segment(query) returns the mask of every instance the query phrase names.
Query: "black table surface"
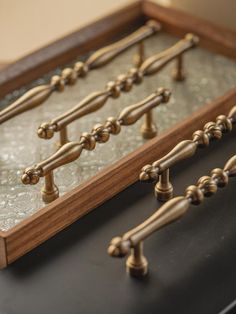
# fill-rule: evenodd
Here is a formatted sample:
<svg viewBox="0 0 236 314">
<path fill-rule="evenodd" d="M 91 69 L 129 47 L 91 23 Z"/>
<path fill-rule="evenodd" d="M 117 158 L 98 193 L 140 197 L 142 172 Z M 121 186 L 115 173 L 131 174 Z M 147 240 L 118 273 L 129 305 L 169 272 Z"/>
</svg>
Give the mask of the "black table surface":
<svg viewBox="0 0 236 314">
<path fill-rule="evenodd" d="M 104 314 L 125 313 L 134 314 L 151 313 L 205 314 L 218 313 L 236 298 L 236 178 L 231 178 L 229 184 L 199 206 L 192 206 L 187 214 L 180 220 L 155 233 L 145 241 L 144 251 L 149 263 L 149 275 L 142 279 L 129 278 L 125 270 L 125 259 L 115 259 L 107 256 L 107 247 L 113 237 L 122 234 L 143 221 L 160 206 L 154 198 L 152 184 L 137 183 L 127 189 L 45 243 L 0 272 L 0 314 Z M 193 158 L 181 162 L 170 172 L 176 195 L 182 195 L 188 185 L 195 184 L 200 176 L 209 174 L 214 167 L 223 167 L 228 158 L 236 152 L 236 130 L 230 134 L 226 134 L 221 141 L 213 142 L 210 147 L 199 151 Z"/>
</svg>

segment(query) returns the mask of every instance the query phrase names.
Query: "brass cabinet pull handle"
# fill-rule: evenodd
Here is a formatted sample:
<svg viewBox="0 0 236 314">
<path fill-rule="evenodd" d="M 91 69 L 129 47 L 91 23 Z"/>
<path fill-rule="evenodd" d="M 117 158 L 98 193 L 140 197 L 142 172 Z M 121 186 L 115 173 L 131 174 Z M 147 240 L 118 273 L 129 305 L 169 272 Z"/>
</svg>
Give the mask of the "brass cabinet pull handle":
<svg viewBox="0 0 236 314">
<path fill-rule="evenodd" d="M 153 233 L 183 216 L 188 210 L 191 204 L 198 205 L 203 202 L 204 198 L 211 196 L 217 192 L 218 187 L 221 188 L 227 185 L 229 177 L 236 177 L 236 155 L 228 160 L 223 169 L 217 168 L 211 171 L 211 176 L 204 176 L 199 179 L 196 185 L 192 185 L 186 188 L 185 196 L 175 197 L 167 202 L 150 217 L 141 224 L 126 233 L 122 236 L 113 238 L 108 249 L 108 254 L 113 257 L 123 257 L 131 253 L 126 263 L 127 271 L 133 276 L 143 276 L 147 274 L 148 268 L 148 263 L 143 254 L 143 241 Z"/>
<path fill-rule="evenodd" d="M 135 44 L 140 43 L 142 49 L 139 48 L 139 54 L 143 53 L 143 40 L 158 32 L 161 28 L 161 24 L 153 20 L 151 20 L 130 35 L 112 44 L 98 50 L 94 53 L 84 62 L 76 62 L 72 68 L 65 68 L 60 75 L 56 75 L 51 78 L 51 82 L 47 85 L 38 86 L 31 89 L 4 110 L 0 111 L 0 124 L 19 114 L 32 109 L 40 105 L 46 101 L 54 91 L 63 91 L 66 85 L 74 85 L 78 77 L 83 77 L 91 70 L 101 67 L 111 61 L 117 56 Z M 139 55 L 140 60 L 142 60 L 144 56 Z"/>
<path fill-rule="evenodd" d="M 134 84 L 139 84 L 145 76 L 147 76 L 156 73 L 175 58 L 177 58 L 188 50 L 196 46 L 198 38 L 192 34 L 188 34 L 174 46 L 149 58 L 138 68 L 133 68 L 125 75 L 122 74 L 118 76 L 116 80 L 108 83 L 104 91 L 100 92 L 96 92 L 91 94 L 85 98 L 70 110 L 61 115 L 49 122 L 42 123 L 38 130 L 38 137 L 45 139 L 49 139 L 53 137 L 55 132 L 60 132 L 60 147 L 68 142 L 66 134 L 67 130 L 66 129 L 69 124 L 77 119 L 101 108 L 106 103 L 109 98 L 118 98 L 121 92 L 127 92 L 131 90 Z M 152 122 L 152 118 L 151 114 L 146 116 L 146 123 L 142 129 L 143 138 L 151 138 L 157 134 L 156 126 Z M 177 72 L 183 69 L 177 68 Z"/>
<path fill-rule="evenodd" d="M 182 141 L 178 144 L 166 155 L 162 158 L 149 165 L 144 166 L 142 169 L 139 177 L 141 181 L 151 182 L 152 181 L 158 181 L 155 187 L 155 194 L 158 200 L 162 201 L 166 201 L 170 199 L 173 195 L 173 187 L 170 181 L 169 176 L 169 169 L 178 162 L 182 160 L 190 157 L 194 155 L 198 147 L 207 147 L 211 140 L 217 139 L 221 139 L 223 133 L 231 131 L 233 126 L 236 122 L 236 106 L 234 106 L 228 115 L 229 116 L 221 115 L 216 118 L 216 122 L 210 122 L 204 125 L 203 130 L 199 130 L 193 133 L 193 140 L 186 140 Z"/>
<path fill-rule="evenodd" d="M 22 176 L 22 182 L 25 184 L 37 184 L 40 178 L 41 177 L 45 177 L 45 184 L 42 190 L 42 197 L 45 203 L 48 203 L 56 199 L 59 195 L 58 189 L 54 182 L 53 175 L 53 170 L 61 166 L 69 163 L 79 158 L 83 150 L 94 150 L 97 142 L 100 143 L 104 143 L 108 141 L 111 134 L 115 135 L 119 133 L 122 126 L 127 126 L 133 124 L 143 116 L 151 111 L 155 107 L 162 103 L 168 102 L 170 95 L 169 90 L 161 88 L 142 101 L 134 105 L 132 105 L 122 110 L 118 118 L 109 117 L 104 125 L 99 124 L 94 127 L 91 133 L 82 133 L 79 142 L 70 142 L 64 145 L 55 153 L 45 160 L 31 167 L 27 168 Z"/>
</svg>

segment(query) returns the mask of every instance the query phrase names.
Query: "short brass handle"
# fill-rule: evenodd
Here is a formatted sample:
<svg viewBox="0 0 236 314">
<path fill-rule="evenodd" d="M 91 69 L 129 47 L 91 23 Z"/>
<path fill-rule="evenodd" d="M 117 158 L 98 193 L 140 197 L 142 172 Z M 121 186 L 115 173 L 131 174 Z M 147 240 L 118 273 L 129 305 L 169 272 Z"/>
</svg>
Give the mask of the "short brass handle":
<svg viewBox="0 0 236 314">
<path fill-rule="evenodd" d="M 58 190 L 55 186 L 53 177 L 53 170 L 61 166 L 69 163 L 77 159 L 84 149 L 89 150 L 95 149 L 96 143 L 105 143 L 109 138 L 110 134 L 118 134 L 122 126 L 130 125 L 135 123 L 140 118 L 155 107 L 162 103 L 166 103 L 169 99 L 171 93 L 165 89 L 161 88 L 137 104 L 129 106 L 123 110 L 117 118 L 108 118 L 104 125 L 99 124 L 94 127 L 91 133 L 83 133 L 78 142 L 71 142 L 64 145 L 55 153 L 45 160 L 31 167 L 27 168 L 22 176 L 22 182 L 25 184 L 37 184 L 40 178 L 41 177 L 45 177 L 46 182 L 43 191 L 43 198 L 46 203 L 53 200 L 52 191 L 55 191 L 54 199 L 58 197 Z M 50 195 L 48 199 L 48 190 L 50 190 Z M 48 181 L 52 183 L 54 187 L 51 186 Z"/>
<path fill-rule="evenodd" d="M 72 68 L 65 68 L 60 75 L 56 75 L 51 78 L 51 82 L 47 85 L 43 85 L 34 87 L 28 91 L 22 96 L 5 109 L 0 112 L 0 124 L 10 119 L 19 114 L 32 109 L 40 105 L 46 101 L 54 91 L 63 91 L 66 85 L 73 85 L 77 81 L 78 77 L 83 77 L 91 70 L 102 66 L 111 61 L 117 56 L 133 45 L 156 33 L 161 29 L 161 25 L 156 21 L 151 20 L 131 34 L 119 41 L 115 43 L 100 49 L 94 53 L 84 62 L 76 62 Z"/>
<path fill-rule="evenodd" d="M 127 268 L 130 274 L 134 276 L 144 276 L 147 272 L 147 266 L 148 264 L 146 259 L 143 255 L 143 241 L 153 233 L 161 228 L 183 216 L 189 208 L 190 204 L 197 205 L 203 202 L 204 198 L 214 195 L 217 191 L 218 187 L 221 188 L 226 186 L 230 177 L 236 176 L 236 155 L 233 155 L 225 165 L 223 169 L 217 168 L 212 170 L 210 176 L 204 176 L 199 179 L 196 185 L 192 185 L 187 188 L 184 196 L 176 197 L 166 203 L 151 216 L 141 224 L 126 233 L 120 237 L 115 237 L 111 242 L 108 249 L 109 255 L 115 257 L 125 257 L 131 250 L 131 254 L 127 261 Z"/>
</svg>

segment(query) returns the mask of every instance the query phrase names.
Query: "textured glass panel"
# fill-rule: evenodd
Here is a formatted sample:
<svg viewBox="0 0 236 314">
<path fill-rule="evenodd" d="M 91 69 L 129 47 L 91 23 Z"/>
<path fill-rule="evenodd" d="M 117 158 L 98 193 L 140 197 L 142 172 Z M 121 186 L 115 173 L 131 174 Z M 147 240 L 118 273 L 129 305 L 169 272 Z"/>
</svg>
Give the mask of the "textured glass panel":
<svg viewBox="0 0 236 314">
<path fill-rule="evenodd" d="M 65 92 L 52 95 L 44 105 L 16 117 L 0 126 L 0 230 L 7 230 L 12 227 L 44 206 L 41 200 L 40 191 L 43 180 L 37 186 L 25 186 L 21 184 L 20 177 L 24 168 L 42 160 L 55 151 L 57 138 L 47 141 L 37 138 L 36 131 L 40 124 L 53 118 L 70 108 L 91 92 L 97 90 L 103 90 L 107 81 L 115 79 L 118 74 L 125 73 L 131 67 L 132 57 L 136 50 L 135 46 L 105 67 L 98 70 L 91 71 L 85 79 L 80 79 L 75 86 L 67 88 Z M 119 99 L 109 101 L 102 109 L 83 118 L 71 124 L 69 128 L 69 136 L 71 140 L 78 140 L 81 132 L 90 131 L 93 125 L 99 122 L 104 122 L 108 116 L 117 116 L 122 108 L 141 100 L 150 94 L 158 87 L 162 86 L 168 88 L 173 92 L 170 102 L 155 109 L 154 114 L 160 133 L 190 115 L 201 106 L 235 86 L 236 78 L 236 62 L 227 58 L 199 48 L 188 52 L 184 58 L 184 64 L 187 75 L 187 79 L 183 82 L 173 82 L 170 74 L 174 66 L 173 62 L 158 74 L 151 77 L 146 77 L 141 85 L 135 86 L 131 92 L 122 94 Z M 117 136 L 112 136 L 108 143 L 97 146 L 94 151 L 84 151 L 80 159 L 55 171 L 55 181 L 59 188 L 61 195 L 65 193 L 96 174 L 106 166 L 113 163 L 129 153 L 144 143 L 139 131 L 142 120 L 135 125 L 123 128 L 121 133 Z M 178 40 L 166 34 L 162 34 L 145 41 L 146 57 L 156 53 L 174 44 Z M 21 89 L 8 96 L 0 102 L 0 106 L 5 106 L 14 98 L 20 95 L 25 89 Z M 46 77 L 35 83 L 45 83 Z"/>
</svg>

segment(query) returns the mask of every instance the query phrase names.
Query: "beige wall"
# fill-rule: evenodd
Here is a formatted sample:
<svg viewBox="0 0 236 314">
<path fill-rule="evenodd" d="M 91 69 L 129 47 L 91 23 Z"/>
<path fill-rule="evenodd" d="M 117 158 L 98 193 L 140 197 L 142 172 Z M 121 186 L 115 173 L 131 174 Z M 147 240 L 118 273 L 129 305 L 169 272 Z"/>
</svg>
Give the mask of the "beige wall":
<svg viewBox="0 0 236 314">
<path fill-rule="evenodd" d="M 131 1 L 127 0 L 68 0 L 64 1 L 60 0 L 0 0 L 0 36 L 1 40 L 0 59 L 0 64 L 14 60 L 50 42 L 99 17 Z M 235 16 L 236 8 L 236 0 L 156 0 L 165 5 L 173 5 L 177 7 L 222 24 L 236 28 L 236 20 Z"/>
</svg>

